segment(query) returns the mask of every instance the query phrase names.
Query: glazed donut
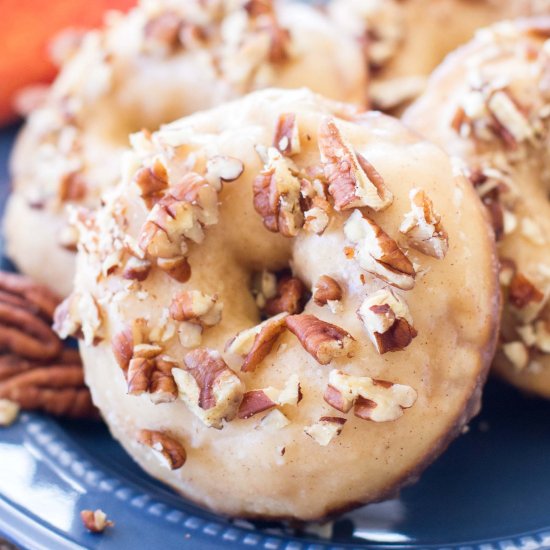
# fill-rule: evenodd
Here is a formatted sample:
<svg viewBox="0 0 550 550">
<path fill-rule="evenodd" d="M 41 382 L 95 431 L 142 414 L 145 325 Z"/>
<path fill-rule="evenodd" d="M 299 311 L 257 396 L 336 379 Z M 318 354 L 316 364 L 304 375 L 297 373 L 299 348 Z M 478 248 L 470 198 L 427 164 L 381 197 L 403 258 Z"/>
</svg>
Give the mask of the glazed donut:
<svg viewBox="0 0 550 550">
<path fill-rule="evenodd" d="M 417 96 L 424 88 L 428 76 L 448 53 L 472 38 L 476 30 L 502 20 L 517 17 L 550 13 L 550 0 L 377 0 L 332 0 L 330 8 L 331 14 L 345 30 L 359 37 L 365 46 L 373 81 L 369 89 L 371 99 L 374 106 L 385 111 L 391 111 Z"/>
<path fill-rule="evenodd" d="M 438 148 L 416 137 L 395 120 L 379 113 L 356 114 L 352 108 L 302 90 L 286 91 L 271 89 L 167 125 L 155 133 L 133 136 L 134 149 L 125 159 L 125 176 L 96 214 L 79 213 L 80 240 L 74 290 L 56 313 L 56 327 L 61 335 L 80 334 L 87 384 L 113 435 L 145 470 L 202 506 L 232 516 L 311 520 L 389 496 L 434 459 L 478 409 L 481 388 L 494 351 L 499 306 L 498 271 L 489 225 L 469 183 L 454 171 L 449 158 Z"/>
<path fill-rule="evenodd" d="M 550 18 L 536 18 L 501 24 L 480 31 L 472 42 L 452 54 L 432 77 L 425 93 L 403 116 L 407 124 L 439 143 L 451 154 L 460 157 L 467 167 L 471 180 L 492 217 L 501 260 L 501 283 L 505 299 L 504 316 L 501 331 L 501 344 L 494 363 L 496 371 L 519 387 L 550 398 L 550 307 L 548 303 L 550 292 L 550 164 L 547 157 L 550 123 Z"/>
<path fill-rule="evenodd" d="M 265 0 L 232 1 L 212 0 L 145 1 L 127 15 L 110 17 L 103 30 L 86 35 L 81 44 L 65 63 L 43 106 L 33 113 L 20 135 L 11 165 L 14 192 L 9 202 L 5 225 L 8 254 L 20 270 L 65 296 L 70 292 L 75 254 L 65 248 L 74 248 L 74 232 L 66 225 L 65 205 L 72 204 L 96 207 L 102 192 L 118 178 L 120 151 L 128 145 L 128 134 L 146 128 L 153 130 L 163 123 L 218 104 L 251 90 L 273 85 L 285 88 L 307 86 L 330 98 L 365 104 L 367 85 L 363 53 L 354 40 L 342 34 L 321 11 L 302 3 Z"/>
</svg>

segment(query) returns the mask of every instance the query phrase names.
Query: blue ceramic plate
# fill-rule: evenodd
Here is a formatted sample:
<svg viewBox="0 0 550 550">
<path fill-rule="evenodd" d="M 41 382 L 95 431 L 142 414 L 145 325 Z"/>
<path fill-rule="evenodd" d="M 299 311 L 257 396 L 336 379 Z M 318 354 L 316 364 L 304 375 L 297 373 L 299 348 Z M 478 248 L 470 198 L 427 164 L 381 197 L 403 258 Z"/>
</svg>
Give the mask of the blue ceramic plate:
<svg viewBox="0 0 550 550">
<path fill-rule="evenodd" d="M 103 425 L 57 421 L 37 414 L 23 414 L 14 426 L 0 430 L 0 534 L 22 547 L 32 549 L 67 549 L 82 548 L 130 550 L 185 548 L 202 549 L 223 548 L 227 549 L 306 550 L 357 548 L 390 549 L 505 550 L 550 548 L 550 402 L 527 398 L 494 380 L 487 387 L 483 411 L 470 427 L 425 474 L 420 481 L 393 500 L 365 507 L 342 517 L 330 526 L 296 534 L 278 524 L 253 524 L 229 521 L 199 509 L 158 484 L 136 467 Z M 85 509 L 102 508 L 117 524 L 102 535 L 88 534 L 80 523 L 79 511 Z M 0 131 L 0 193 L 3 200 L 7 192 L 6 162 L 15 130 Z"/>
</svg>

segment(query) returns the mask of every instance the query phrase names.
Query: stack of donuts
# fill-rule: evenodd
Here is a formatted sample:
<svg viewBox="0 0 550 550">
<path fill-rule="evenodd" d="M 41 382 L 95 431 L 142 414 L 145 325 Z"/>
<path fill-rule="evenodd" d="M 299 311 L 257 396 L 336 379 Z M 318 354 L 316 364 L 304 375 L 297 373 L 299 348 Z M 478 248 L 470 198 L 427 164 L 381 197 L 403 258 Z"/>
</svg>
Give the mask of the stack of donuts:
<svg viewBox="0 0 550 550">
<path fill-rule="evenodd" d="M 127 15 L 110 14 L 103 28 L 89 33 L 68 53 L 55 83 L 21 130 L 10 164 L 13 184 L 4 223 L 8 254 L 20 270 L 66 298 L 56 311 L 54 327 L 61 337 L 77 337 L 92 398 L 114 436 L 143 469 L 201 506 L 229 516 L 310 521 L 388 497 L 417 478 L 477 414 L 489 369 L 523 390 L 550 398 L 550 166 L 545 154 L 550 142 L 550 1 L 334 0 L 317 7 L 297 0 L 144 0 Z"/>
</svg>

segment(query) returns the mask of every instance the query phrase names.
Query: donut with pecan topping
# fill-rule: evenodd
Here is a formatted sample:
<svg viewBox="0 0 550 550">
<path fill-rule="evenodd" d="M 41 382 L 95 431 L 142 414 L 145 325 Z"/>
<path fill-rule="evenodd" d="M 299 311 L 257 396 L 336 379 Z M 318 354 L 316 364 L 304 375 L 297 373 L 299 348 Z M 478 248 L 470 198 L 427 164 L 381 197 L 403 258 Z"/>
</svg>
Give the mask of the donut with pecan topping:
<svg viewBox="0 0 550 550">
<path fill-rule="evenodd" d="M 416 137 L 395 120 L 375 112 L 365 115 L 304 90 L 287 91 L 271 89 L 169 124 L 159 131 L 134 138 L 123 179 L 95 214 L 82 219 L 75 290 L 63 307 L 66 331 L 83 335 L 81 350 L 90 389 L 112 432 L 144 469 L 201 505 L 231 516 L 312 520 L 388 496 L 430 464 L 478 409 L 481 388 L 494 348 L 500 298 L 493 240 L 482 208 L 465 178 L 455 174 L 450 159 L 438 148 Z M 161 162 L 167 185 L 153 201 L 142 193 L 139 174 Z M 185 460 L 158 460 L 165 447 L 143 444 L 142 431 L 163 435 Z M 163 263 L 176 258 L 190 266 L 185 282 L 165 269 Z M 136 258 L 149 264 L 148 274 L 127 279 L 127 264 Z M 306 223 L 315 208 L 324 211 L 324 224 Z M 239 164 L 233 179 L 219 176 Z M 278 130 L 287 126 L 290 148 Z M 267 307 L 274 299 L 281 307 Z"/>
<path fill-rule="evenodd" d="M 548 14 L 550 9 L 549 0 L 331 0 L 329 9 L 332 17 L 340 24 L 345 31 L 353 33 L 363 43 L 371 77 L 369 96 L 374 106 L 386 112 L 394 112 L 400 110 L 423 91 L 427 78 L 448 53 L 472 38 L 476 30 L 499 21 L 519 17 Z"/>
<path fill-rule="evenodd" d="M 323 11 L 298 1 L 268 0 L 154 0 L 144 1 L 127 15 L 110 14 L 103 29 L 86 34 L 74 51 L 67 52 L 60 73 L 43 102 L 30 116 L 20 135 L 11 162 L 14 192 L 9 202 L 5 227 L 8 254 L 21 271 L 65 296 L 70 292 L 74 269 L 74 251 L 77 234 L 67 209 L 99 206 L 101 192 L 109 188 L 118 178 L 120 157 L 128 142 L 128 134 L 146 128 L 152 131 L 169 121 L 219 104 L 253 90 L 274 86 L 286 88 L 308 87 L 330 98 L 364 105 L 366 100 L 367 72 L 361 47 L 351 36 L 341 32 Z M 163 191 L 165 174 L 160 166 L 153 166 L 139 177 L 143 193 L 153 201 Z M 147 272 L 147 264 L 135 262 L 128 267 L 130 275 Z M 166 263 L 166 268 L 185 276 L 185 263 Z M 282 125 L 280 139 L 292 141 L 284 133 L 288 125 Z"/>
<path fill-rule="evenodd" d="M 480 31 L 474 40 L 451 55 L 434 74 L 425 93 L 404 115 L 405 122 L 426 136 L 441 144 L 449 153 L 458 157 L 486 208 L 495 232 L 501 264 L 500 282 L 505 299 L 499 349 L 494 364 L 495 370 L 517 387 L 550 398 L 550 166 L 547 153 L 550 141 L 550 17 L 502 23 Z"/>
</svg>

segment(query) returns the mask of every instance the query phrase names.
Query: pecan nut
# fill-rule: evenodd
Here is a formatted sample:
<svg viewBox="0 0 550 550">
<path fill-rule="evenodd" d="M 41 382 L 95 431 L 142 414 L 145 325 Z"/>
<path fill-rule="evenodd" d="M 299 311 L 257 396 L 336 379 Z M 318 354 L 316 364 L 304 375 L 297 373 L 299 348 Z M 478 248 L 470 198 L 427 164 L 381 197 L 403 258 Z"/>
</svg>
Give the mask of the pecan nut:
<svg viewBox="0 0 550 550">
<path fill-rule="evenodd" d="M 179 396 L 193 413 L 207 426 L 222 429 L 222 420 L 231 421 L 236 415 L 244 395 L 244 386 L 240 379 L 227 365 L 218 352 L 206 349 L 198 349 L 190 352 L 184 357 L 185 368 L 172 368 L 172 373 L 179 391 Z"/>
<path fill-rule="evenodd" d="M 369 207 L 375 210 L 383 210 L 389 207 L 393 201 L 393 196 L 386 186 L 382 177 L 364 157 L 356 153 L 350 144 L 346 142 L 334 119 L 329 118 L 322 122 L 319 129 L 319 147 L 326 177 L 329 183 L 328 191 L 334 199 L 336 211 L 359 207 Z"/>
<path fill-rule="evenodd" d="M 14 355 L 8 355 L 0 356 L 0 398 L 10 400 L 19 404 L 22 409 L 42 411 L 52 415 L 73 418 L 93 419 L 98 418 L 98 413 L 92 402 L 90 393 L 84 382 L 84 375 L 78 352 L 74 350 L 65 350 L 60 357 L 52 361 L 40 361 L 27 360 Z"/>
<path fill-rule="evenodd" d="M 157 158 L 150 167 L 141 167 L 136 173 L 133 180 L 139 190 L 139 194 L 149 209 L 162 197 L 169 184 L 167 171 L 165 165 Z"/>
<path fill-rule="evenodd" d="M 219 303 L 216 295 L 212 296 L 206 294 L 200 291 L 192 290 L 190 291 L 184 291 L 178 294 L 173 298 L 169 308 L 171 318 L 177 321 L 184 322 L 190 322 L 201 325 L 202 328 L 216 326 L 221 320 L 223 305 Z"/>
<path fill-rule="evenodd" d="M 342 300 L 343 294 L 342 289 L 338 282 L 328 275 L 322 275 L 317 281 L 314 288 L 313 297 L 315 303 L 320 306 L 321 306 Z"/>
<path fill-rule="evenodd" d="M 323 446 L 327 446 L 335 437 L 339 436 L 342 431 L 343 427 L 346 422 L 346 418 L 323 416 L 318 421 L 311 425 L 304 428 L 304 433 L 310 437 L 320 445 Z"/>
<path fill-rule="evenodd" d="M 237 416 L 241 419 L 246 419 L 257 414 L 278 406 L 291 405 L 295 406 L 302 400 L 301 386 L 297 375 L 291 375 L 282 390 L 271 387 L 262 389 L 249 391 L 244 394 Z"/>
<path fill-rule="evenodd" d="M 417 335 L 417 331 L 413 326 L 413 321 L 405 301 L 388 287 L 377 291 L 366 297 L 357 312 L 358 316 L 362 320 L 372 342 L 380 354 L 395 351 L 400 351 L 407 347 Z"/>
<path fill-rule="evenodd" d="M 406 214 L 399 230 L 406 236 L 410 246 L 427 255 L 440 259 L 444 258 L 448 249 L 448 236 L 441 222 L 441 216 L 434 211 L 433 204 L 425 192 L 420 189 L 412 189 L 409 195 L 411 204 L 411 210 Z"/>
<path fill-rule="evenodd" d="M 324 395 L 325 401 L 338 411 L 346 413 L 354 406 L 354 414 L 360 418 L 377 422 L 394 421 L 401 417 L 404 409 L 412 407 L 417 400 L 417 393 L 412 387 L 382 380 L 376 380 L 366 376 L 353 376 L 334 369 L 329 376 L 329 382 Z"/>
<path fill-rule="evenodd" d="M 263 220 L 264 225 L 269 231 L 278 232 L 287 237 L 295 237 L 304 224 L 304 217 L 301 205 L 301 184 L 299 179 L 294 173 L 292 161 L 282 156 L 278 150 L 272 147 L 268 149 L 266 162 L 262 171 L 255 179 L 253 185 L 253 202 L 255 210 L 259 213 Z"/>
<path fill-rule="evenodd" d="M 301 149 L 299 132 L 295 113 L 280 114 L 277 124 L 273 144 L 284 156 L 292 156 L 299 153 Z"/>
<path fill-rule="evenodd" d="M 355 252 L 354 256 L 360 267 L 366 271 L 396 287 L 406 290 L 411 290 L 414 286 L 416 273 L 413 265 L 394 240 L 388 235 L 373 221 L 366 217 L 359 210 L 355 210 L 345 223 L 344 230 L 346 238 L 355 245 Z"/>
<path fill-rule="evenodd" d="M 508 297 L 511 304 L 518 309 L 522 309 L 532 303 L 541 303 L 544 299 L 544 295 L 526 276 L 521 273 L 516 273 L 512 279 L 509 288 L 509 293 Z"/>
<path fill-rule="evenodd" d="M 241 369 L 244 373 L 254 371 L 257 367 L 269 354 L 278 338 L 286 328 L 285 321 L 286 313 L 281 313 L 251 328 L 241 331 L 226 344 L 226 350 L 231 353 L 237 354 L 245 357 Z"/>
<path fill-rule="evenodd" d="M 287 317 L 285 321 L 288 328 L 299 340 L 306 351 L 320 364 L 325 365 L 329 363 L 335 358 L 350 354 L 351 349 L 354 339 L 348 332 L 337 326 L 319 319 L 313 315 L 307 314 L 300 314 Z"/>
<path fill-rule="evenodd" d="M 108 527 L 114 526 L 114 522 L 108 519 L 106 514 L 102 510 L 98 509 L 94 511 L 92 510 L 83 510 L 79 513 L 83 524 L 86 529 L 93 533 L 101 533 Z"/>
<path fill-rule="evenodd" d="M 265 314 L 270 317 L 285 312 L 291 315 L 299 313 L 303 310 L 304 299 L 306 290 L 304 285 L 297 277 L 284 277 L 277 283 L 277 290 L 275 296 L 267 300 L 263 309 Z"/>
<path fill-rule="evenodd" d="M 35 283 L 27 277 L 11 273 L 0 272 L 0 347 L 22 357 L 33 359 L 50 359 L 60 355 L 63 344 L 51 328 L 52 319 L 55 309 L 60 301 L 49 289 Z"/>
<path fill-rule="evenodd" d="M 173 437 L 164 432 L 143 429 L 138 432 L 138 442 L 152 449 L 161 461 L 172 470 L 180 469 L 185 463 L 187 457 L 185 449 L 181 443 Z"/>
</svg>

